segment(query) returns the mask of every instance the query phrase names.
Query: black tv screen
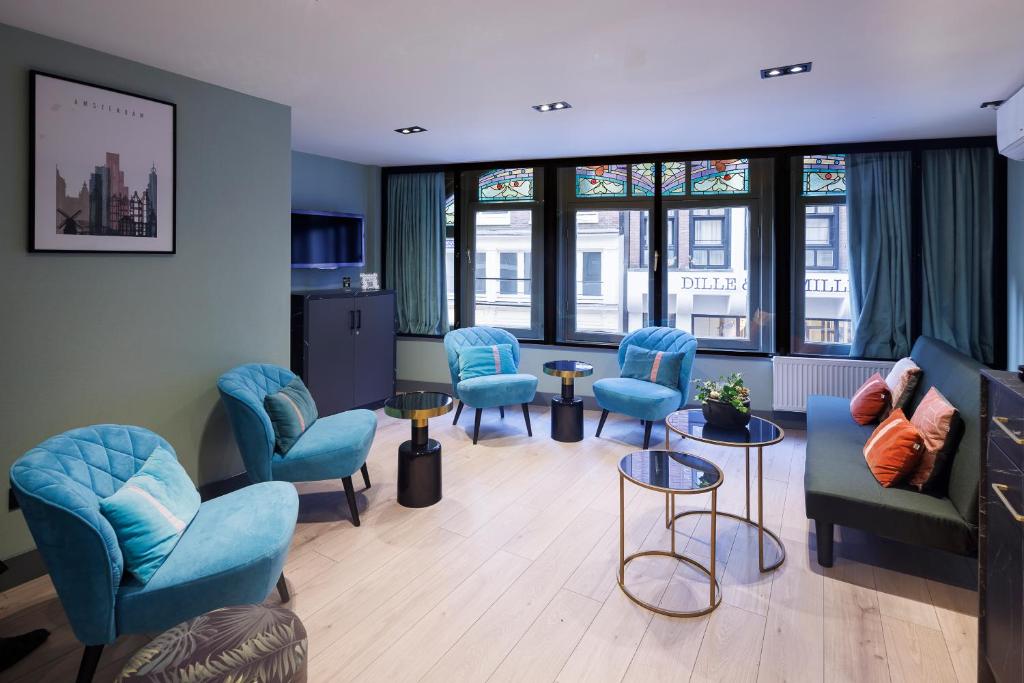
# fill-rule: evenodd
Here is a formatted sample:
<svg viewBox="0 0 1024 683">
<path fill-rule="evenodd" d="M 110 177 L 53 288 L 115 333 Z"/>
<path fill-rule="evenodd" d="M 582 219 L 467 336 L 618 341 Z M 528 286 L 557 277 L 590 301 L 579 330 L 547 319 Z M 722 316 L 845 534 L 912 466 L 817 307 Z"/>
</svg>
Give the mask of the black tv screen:
<svg viewBox="0 0 1024 683">
<path fill-rule="evenodd" d="M 291 213 L 291 254 L 292 268 L 334 269 L 346 266 L 364 266 L 364 251 L 363 216 L 355 214 L 306 211 L 297 211 Z"/>
</svg>

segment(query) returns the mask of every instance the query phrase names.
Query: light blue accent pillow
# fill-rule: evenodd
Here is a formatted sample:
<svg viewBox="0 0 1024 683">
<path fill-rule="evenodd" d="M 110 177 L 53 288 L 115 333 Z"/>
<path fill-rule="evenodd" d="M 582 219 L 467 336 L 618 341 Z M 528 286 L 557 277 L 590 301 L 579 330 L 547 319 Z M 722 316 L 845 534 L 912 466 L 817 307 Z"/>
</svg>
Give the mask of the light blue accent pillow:
<svg viewBox="0 0 1024 683">
<path fill-rule="evenodd" d="M 679 390 L 679 378 L 682 364 L 685 354 L 681 352 L 669 352 L 648 350 L 635 345 L 631 345 L 626 350 L 625 359 L 620 373 L 621 377 L 631 378 L 654 382 L 672 389 Z"/>
<path fill-rule="evenodd" d="M 144 584 L 150 580 L 176 545 L 181 535 L 198 512 L 201 502 L 200 496 L 189 476 L 170 452 L 158 446 L 136 474 L 129 478 L 117 492 L 99 502 L 101 512 L 113 527 L 123 554 L 125 570 Z"/>
<path fill-rule="evenodd" d="M 515 374 L 518 370 L 513 356 L 511 344 L 497 344 L 497 345 L 465 347 L 459 351 L 459 363 L 460 379 L 465 380 L 476 377 L 500 374 Z"/>
</svg>

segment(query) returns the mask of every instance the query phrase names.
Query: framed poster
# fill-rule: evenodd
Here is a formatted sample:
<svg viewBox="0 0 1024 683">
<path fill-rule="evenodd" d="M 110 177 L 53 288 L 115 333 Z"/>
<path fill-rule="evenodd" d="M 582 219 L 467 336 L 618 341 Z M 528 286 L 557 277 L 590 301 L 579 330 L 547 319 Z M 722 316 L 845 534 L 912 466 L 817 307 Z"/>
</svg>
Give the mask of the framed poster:
<svg viewBox="0 0 1024 683">
<path fill-rule="evenodd" d="M 175 104 L 39 72 L 31 71 L 31 119 L 32 133 L 29 250 L 36 252 L 100 252 L 169 254 L 175 252 Z"/>
</svg>

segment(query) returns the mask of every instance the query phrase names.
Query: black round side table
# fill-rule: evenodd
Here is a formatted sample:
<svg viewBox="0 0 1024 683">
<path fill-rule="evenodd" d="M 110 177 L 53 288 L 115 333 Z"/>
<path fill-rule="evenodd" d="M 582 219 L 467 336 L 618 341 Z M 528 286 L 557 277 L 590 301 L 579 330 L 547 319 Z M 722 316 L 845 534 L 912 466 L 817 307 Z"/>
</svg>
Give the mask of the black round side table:
<svg viewBox="0 0 1024 683">
<path fill-rule="evenodd" d="M 551 403 L 552 414 L 551 421 L 551 439 L 562 442 L 577 442 L 583 439 L 583 401 L 574 397 L 574 378 L 592 375 L 594 370 L 592 364 L 570 360 L 559 360 L 545 363 L 542 368 L 545 374 L 560 377 L 562 381 L 561 395 L 552 398 Z"/>
<path fill-rule="evenodd" d="M 411 420 L 411 440 L 403 442 L 398 449 L 397 501 L 405 507 L 419 508 L 431 506 L 442 499 L 441 444 L 428 436 L 428 419 L 452 411 L 453 401 L 450 395 L 439 392 L 412 392 L 395 396 L 385 401 L 385 413 L 392 417 Z"/>
</svg>

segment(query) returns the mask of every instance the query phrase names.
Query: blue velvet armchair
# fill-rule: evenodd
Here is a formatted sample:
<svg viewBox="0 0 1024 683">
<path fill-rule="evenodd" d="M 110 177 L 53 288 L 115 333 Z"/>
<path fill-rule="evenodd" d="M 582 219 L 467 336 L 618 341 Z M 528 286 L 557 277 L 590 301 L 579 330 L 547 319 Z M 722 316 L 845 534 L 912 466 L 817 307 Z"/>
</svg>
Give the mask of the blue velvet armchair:
<svg viewBox="0 0 1024 683">
<path fill-rule="evenodd" d="M 520 360 L 520 350 L 518 340 L 506 330 L 481 326 L 453 330 L 445 335 L 444 340 L 454 396 L 459 400 L 453 424 L 457 424 L 464 405 L 475 409 L 473 444 L 478 442 L 482 409 L 498 407 L 503 419 L 505 405 L 521 404 L 528 435 L 533 436 L 528 405 L 535 397 L 538 380 L 535 376 L 524 374 L 499 374 L 460 380 L 459 354 L 462 349 L 472 346 L 486 346 L 500 344 L 510 344 L 513 358 L 518 367 Z"/>
<path fill-rule="evenodd" d="M 652 426 L 655 421 L 662 421 L 672 412 L 684 407 L 688 399 L 690 379 L 698 341 L 690 334 L 674 328 L 662 327 L 646 327 L 627 334 L 620 343 L 617 359 L 620 369 L 624 363 L 627 349 L 632 345 L 652 351 L 683 352 L 684 356 L 680 371 L 678 389 L 674 389 L 652 382 L 630 378 L 603 378 L 594 383 L 593 390 L 597 402 L 603 410 L 595 436 L 600 436 L 609 412 L 621 413 L 642 421 L 645 429 L 643 449 L 649 448 Z"/>
<path fill-rule="evenodd" d="M 285 456 L 275 453 L 275 437 L 272 424 L 264 406 L 264 397 L 279 390 L 297 377 L 290 370 L 270 364 L 247 364 L 235 368 L 220 377 L 218 387 L 229 417 L 248 476 L 252 482 L 279 481 L 297 482 L 342 479 L 354 526 L 359 526 L 360 522 L 352 479 L 354 473 L 361 470 L 366 488 L 371 486 L 365 462 L 375 435 L 377 419 L 372 411 L 359 409 L 319 418 L 302 435 Z"/>
<path fill-rule="evenodd" d="M 121 635 L 159 632 L 190 618 L 224 606 L 263 602 L 277 583 L 283 601 L 289 600 L 282 572 L 296 523 L 298 502 L 294 486 L 273 481 L 248 487 L 203 503 L 171 553 L 145 586 L 124 571 L 122 554 L 113 528 L 100 511 L 99 501 L 114 494 L 141 467 L 158 446 L 173 454 L 171 445 L 155 433 L 136 426 L 98 425 L 75 429 L 50 438 L 18 459 L 11 467 L 11 483 L 76 638 L 86 646 L 77 681 L 90 681 L 104 646 Z"/>
</svg>

